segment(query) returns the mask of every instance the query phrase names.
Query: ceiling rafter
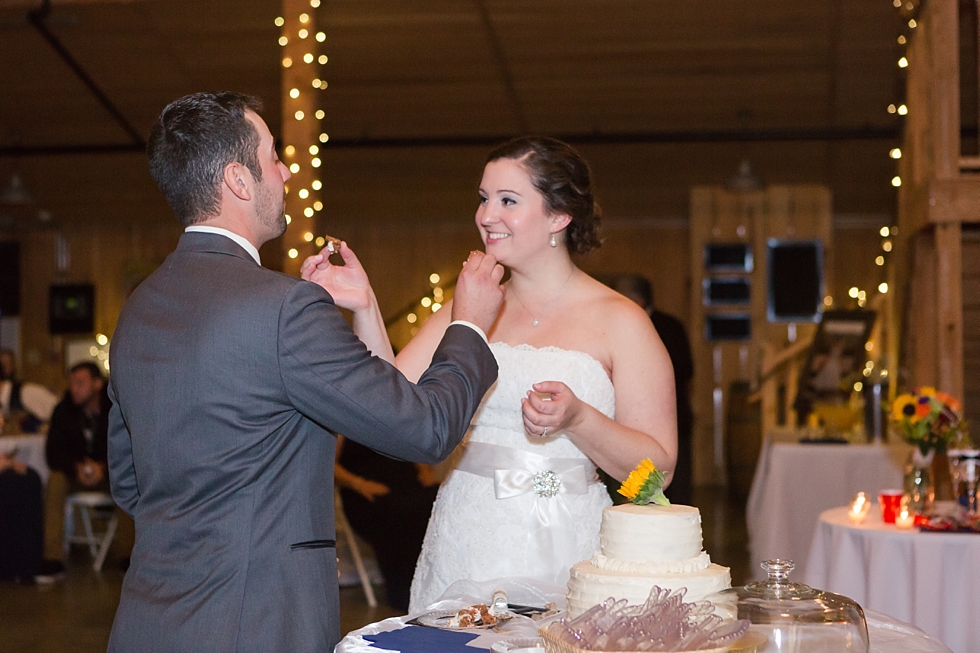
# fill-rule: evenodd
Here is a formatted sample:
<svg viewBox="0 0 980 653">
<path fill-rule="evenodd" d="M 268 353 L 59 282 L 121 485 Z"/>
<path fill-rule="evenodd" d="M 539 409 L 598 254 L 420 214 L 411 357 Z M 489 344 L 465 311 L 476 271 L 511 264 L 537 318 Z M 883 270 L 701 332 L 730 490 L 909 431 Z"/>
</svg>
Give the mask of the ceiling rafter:
<svg viewBox="0 0 980 653">
<path fill-rule="evenodd" d="M 61 42 L 47 27 L 46 21 L 51 11 L 51 0 L 42 0 L 41 6 L 28 12 L 28 20 L 35 29 L 47 42 L 99 102 L 129 136 L 134 147 L 145 148 L 145 142 L 141 134 L 132 126 L 128 120 L 81 65 L 64 46 Z"/>
</svg>

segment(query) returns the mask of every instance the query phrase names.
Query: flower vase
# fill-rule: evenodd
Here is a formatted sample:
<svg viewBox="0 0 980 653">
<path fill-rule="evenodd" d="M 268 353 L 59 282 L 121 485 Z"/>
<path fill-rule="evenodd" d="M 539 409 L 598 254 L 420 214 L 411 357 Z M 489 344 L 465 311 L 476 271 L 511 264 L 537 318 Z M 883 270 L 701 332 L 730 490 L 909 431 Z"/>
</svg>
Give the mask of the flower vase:
<svg viewBox="0 0 980 653">
<path fill-rule="evenodd" d="M 924 456 L 917 446 L 912 452 L 904 470 L 904 491 L 909 497 L 909 510 L 919 514 L 924 513 L 931 509 L 935 498 L 935 492 L 933 466 L 936 451 L 932 450 Z"/>
</svg>

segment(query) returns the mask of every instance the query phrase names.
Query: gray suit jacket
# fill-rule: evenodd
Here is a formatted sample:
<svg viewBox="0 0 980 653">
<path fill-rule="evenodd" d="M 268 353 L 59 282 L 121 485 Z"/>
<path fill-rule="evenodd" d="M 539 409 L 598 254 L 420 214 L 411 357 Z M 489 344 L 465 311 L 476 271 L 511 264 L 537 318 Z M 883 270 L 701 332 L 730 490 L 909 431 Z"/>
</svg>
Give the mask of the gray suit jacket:
<svg viewBox="0 0 980 653">
<path fill-rule="evenodd" d="M 233 241 L 221 235 L 188 232 L 162 266 L 140 285 L 122 310 L 112 345 L 109 471 L 114 498 L 136 521 L 136 542 L 110 639 L 109 651 L 144 653 L 153 651 L 278 652 L 331 651 L 339 638 L 337 576 L 334 545 L 333 472 L 335 432 L 400 459 L 433 463 L 447 456 L 462 437 L 479 402 L 496 377 L 495 359 L 477 333 L 466 326 L 451 326 L 419 384 L 409 383 L 395 368 L 368 353 L 325 291 L 315 284 L 264 269 Z"/>
</svg>

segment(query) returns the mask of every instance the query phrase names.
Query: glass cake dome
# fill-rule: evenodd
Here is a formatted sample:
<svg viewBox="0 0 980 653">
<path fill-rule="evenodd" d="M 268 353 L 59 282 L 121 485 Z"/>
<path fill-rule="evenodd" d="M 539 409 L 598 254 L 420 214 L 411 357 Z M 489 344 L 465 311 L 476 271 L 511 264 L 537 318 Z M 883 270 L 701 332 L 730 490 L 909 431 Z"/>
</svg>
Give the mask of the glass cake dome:
<svg viewBox="0 0 980 653">
<path fill-rule="evenodd" d="M 842 652 L 867 653 L 869 649 L 869 638 L 864 612 L 858 604 L 849 598 L 789 581 L 788 576 L 795 566 L 792 560 L 766 560 L 761 565 L 768 575 L 768 579 L 743 586 L 723 590 L 707 597 L 714 605 L 717 614 L 725 619 L 748 619 L 751 623 L 748 634 L 731 650 L 747 653 L 807 653 Z"/>
</svg>

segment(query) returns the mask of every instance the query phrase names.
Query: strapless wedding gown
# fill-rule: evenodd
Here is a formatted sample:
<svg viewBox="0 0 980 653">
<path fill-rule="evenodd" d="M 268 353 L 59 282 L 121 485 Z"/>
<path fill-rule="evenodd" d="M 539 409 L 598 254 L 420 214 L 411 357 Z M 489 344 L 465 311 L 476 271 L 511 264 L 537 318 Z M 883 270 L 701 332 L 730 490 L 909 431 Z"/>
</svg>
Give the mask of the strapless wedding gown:
<svg viewBox="0 0 980 653">
<path fill-rule="evenodd" d="M 614 388 L 602 365 L 588 354 L 551 347 L 512 346 L 496 342 L 490 345 L 499 367 L 498 381 L 485 396 L 462 443 L 459 461 L 438 492 L 412 584 L 410 612 L 418 612 L 437 600 L 450 584 L 459 579 L 484 580 L 506 577 L 526 577 L 557 584 L 566 584 L 572 564 L 592 556 L 597 549 L 602 509 L 612 504 L 605 486 L 596 477 L 594 464 L 561 432 L 543 438 L 528 436 L 523 428 L 521 400 L 536 382 L 563 381 L 579 398 L 613 419 L 615 402 Z"/>
</svg>

